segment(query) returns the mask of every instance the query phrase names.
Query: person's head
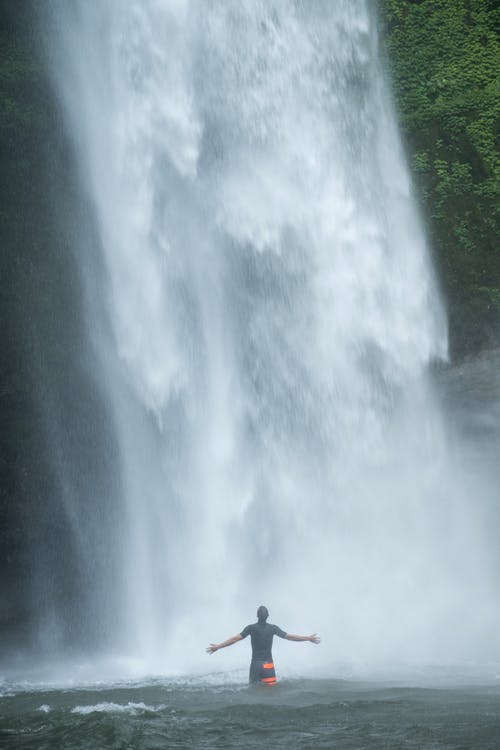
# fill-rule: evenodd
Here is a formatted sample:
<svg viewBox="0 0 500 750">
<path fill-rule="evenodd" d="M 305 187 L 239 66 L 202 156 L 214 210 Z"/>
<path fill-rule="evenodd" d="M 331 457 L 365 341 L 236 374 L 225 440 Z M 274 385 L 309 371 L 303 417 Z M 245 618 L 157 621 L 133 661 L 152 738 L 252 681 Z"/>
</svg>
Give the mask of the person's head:
<svg viewBox="0 0 500 750">
<path fill-rule="evenodd" d="M 266 607 L 262 605 L 257 609 L 257 614 L 258 622 L 262 622 L 262 623 L 266 622 L 267 619 L 269 615 L 269 613 Z"/>
</svg>

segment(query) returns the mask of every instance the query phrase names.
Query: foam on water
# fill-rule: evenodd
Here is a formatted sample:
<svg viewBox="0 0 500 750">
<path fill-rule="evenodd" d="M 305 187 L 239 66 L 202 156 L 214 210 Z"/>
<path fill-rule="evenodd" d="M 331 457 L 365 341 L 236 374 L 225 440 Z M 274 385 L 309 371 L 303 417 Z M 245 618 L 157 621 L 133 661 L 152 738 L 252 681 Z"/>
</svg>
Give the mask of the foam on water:
<svg viewBox="0 0 500 750">
<path fill-rule="evenodd" d="M 92 705 L 75 706 L 70 713 L 86 715 L 94 713 L 127 713 L 132 715 L 136 715 L 145 712 L 156 712 L 164 710 L 166 706 L 162 704 L 157 706 L 151 706 L 147 705 L 142 702 L 137 703 L 129 702 L 126 704 L 120 704 L 109 702 L 105 702 Z"/>
</svg>

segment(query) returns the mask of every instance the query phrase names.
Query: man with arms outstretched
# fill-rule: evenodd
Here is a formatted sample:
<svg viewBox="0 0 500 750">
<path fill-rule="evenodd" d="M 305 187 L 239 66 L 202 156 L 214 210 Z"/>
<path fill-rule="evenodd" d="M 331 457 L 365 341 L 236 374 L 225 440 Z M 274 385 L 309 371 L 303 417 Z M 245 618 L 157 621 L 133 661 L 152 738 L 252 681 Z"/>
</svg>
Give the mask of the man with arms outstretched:
<svg viewBox="0 0 500 750">
<path fill-rule="evenodd" d="M 213 654 L 218 650 L 229 646 L 251 635 L 252 657 L 249 676 L 249 683 L 260 683 L 264 685 L 276 685 L 276 677 L 271 650 L 274 635 L 292 641 L 308 641 L 318 645 L 320 638 L 315 634 L 307 636 L 294 635 L 285 633 L 282 629 L 275 625 L 268 624 L 267 619 L 269 615 L 267 608 L 261 605 L 257 611 L 258 622 L 247 626 L 238 634 L 219 644 L 212 644 L 206 649 L 209 654 Z"/>
</svg>

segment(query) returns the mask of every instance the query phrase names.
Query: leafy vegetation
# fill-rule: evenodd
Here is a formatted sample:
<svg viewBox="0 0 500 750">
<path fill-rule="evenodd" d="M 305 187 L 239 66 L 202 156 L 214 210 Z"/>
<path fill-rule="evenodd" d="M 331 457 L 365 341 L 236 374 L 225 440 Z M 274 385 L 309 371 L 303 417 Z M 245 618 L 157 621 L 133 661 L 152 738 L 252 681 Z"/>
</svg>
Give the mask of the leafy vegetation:
<svg viewBox="0 0 500 750">
<path fill-rule="evenodd" d="M 496 0 L 381 0 L 388 60 L 392 75 L 393 87 L 418 191 L 430 231 L 433 246 L 449 309 L 451 350 L 453 355 L 458 356 L 500 344 L 500 252 L 498 246 L 500 203 L 500 164 L 498 142 L 500 130 L 500 9 Z"/>
</svg>

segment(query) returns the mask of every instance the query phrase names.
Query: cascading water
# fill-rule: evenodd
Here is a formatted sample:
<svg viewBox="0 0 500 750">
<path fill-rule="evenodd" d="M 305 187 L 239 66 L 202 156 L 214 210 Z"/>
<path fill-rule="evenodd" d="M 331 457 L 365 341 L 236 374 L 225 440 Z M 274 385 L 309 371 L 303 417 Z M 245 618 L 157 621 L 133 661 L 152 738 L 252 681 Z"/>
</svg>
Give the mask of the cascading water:
<svg viewBox="0 0 500 750">
<path fill-rule="evenodd" d="M 111 407 L 119 450 L 122 532 L 110 555 L 121 561 L 122 576 L 110 582 L 121 605 L 109 648 L 140 658 L 143 669 L 186 672 L 242 664 L 236 648 L 209 663 L 202 650 L 208 640 L 226 637 L 252 619 L 257 604 L 268 604 L 272 619 L 291 631 L 318 629 L 325 640 L 320 650 L 287 650 L 287 664 L 303 671 L 318 663 L 459 660 L 476 651 L 467 645 L 494 631 L 487 609 L 491 583 L 481 547 L 481 514 L 467 500 L 428 378 L 429 363 L 446 357 L 446 328 L 379 58 L 373 5 L 360 1 L 331 2 L 142 0 L 54 3 L 52 48 L 54 78 L 66 107 L 84 185 L 93 206 L 105 276 L 101 280 L 106 310 L 96 312 L 92 290 L 96 274 L 83 237 L 76 250 L 87 280 L 88 324 L 101 367 L 96 375 Z"/>
</svg>

